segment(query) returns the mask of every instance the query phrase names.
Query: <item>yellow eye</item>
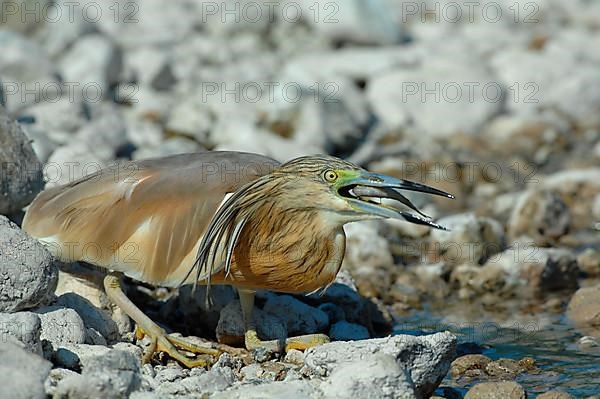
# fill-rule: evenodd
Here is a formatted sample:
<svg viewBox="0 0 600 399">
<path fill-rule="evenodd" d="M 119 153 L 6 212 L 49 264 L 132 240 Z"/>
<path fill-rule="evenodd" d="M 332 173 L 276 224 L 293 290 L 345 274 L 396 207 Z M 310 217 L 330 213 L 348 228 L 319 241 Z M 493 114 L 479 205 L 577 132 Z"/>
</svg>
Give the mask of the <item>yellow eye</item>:
<svg viewBox="0 0 600 399">
<path fill-rule="evenodd" d="M 335 171 L 331 170 L 327 170 L 324 174 L 324 179 L 329 182 L 333 182 L 338 178 L 338 174 Z"/>
</svg>

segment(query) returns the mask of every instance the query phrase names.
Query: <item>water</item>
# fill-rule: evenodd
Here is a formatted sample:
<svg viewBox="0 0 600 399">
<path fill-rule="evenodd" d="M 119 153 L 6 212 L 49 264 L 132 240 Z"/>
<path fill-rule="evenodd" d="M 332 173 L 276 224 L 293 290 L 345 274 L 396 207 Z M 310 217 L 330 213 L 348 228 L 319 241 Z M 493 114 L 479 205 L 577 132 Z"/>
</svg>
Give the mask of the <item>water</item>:
<svg viewBox="0 0 600 399">
<path fill-rule="evenodd" d="M 537 367 L 541 369 L 543 373 L 535 374 L 525 373 L 514 379 L 525 388 L 530 397 L 554 389 L 563 390 L 578 398 L 585 397 L 600 393 L 600 348 L 585 350 L 580 349 L 577 344 L 582 335 L 570 326 L 562 315 L 542 315 L 543 325 L 538 321 L 531 319 L 513 323 L 500 323 L 488 321 L 470 322 L 466 321 L 456 322 L 449 321 L 447 317 L 427 311 L 419 311 L 399 318 L 400 323 L 395 326 L 394 333 L 419 335 L 448 330 L 457 335 L 459 340 L 458 354 L 481 353 L 493 359 L 508 358 L 518 360 L 528 356 L 535 359 Z M 464 394 L 473 385 L 480 381 L 475 380 L 467 382 L 460 380 L 453 380 L 449 374 L 435 393 L 444 396 L 444 387 L 449 387 Z"/>
</svg>

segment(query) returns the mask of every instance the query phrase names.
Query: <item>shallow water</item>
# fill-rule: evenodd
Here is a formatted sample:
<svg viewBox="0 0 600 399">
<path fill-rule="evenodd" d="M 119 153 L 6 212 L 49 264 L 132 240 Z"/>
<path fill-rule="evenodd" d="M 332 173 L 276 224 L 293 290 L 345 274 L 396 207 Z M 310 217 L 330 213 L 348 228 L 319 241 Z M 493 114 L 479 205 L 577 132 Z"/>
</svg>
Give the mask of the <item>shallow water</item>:
<svg viewBox="0 0 600 399">
<path fill-rule="evenodd" d="M 585 397 L 600 393 L 600 347 L 583 350 L 578 347 L 577 342 L 582 335 L 570 326 L 563 316 L 545 316 L 543 325 L 534 321 L 515 323 L 515 328 L 508 327 L 504 322 L 502 326 L 490 321 L 472 322 L 452 322 L 441 316 L 428 311 L 419 311 L 399 318 L 399 324 L 395 325 L 394 333 L 421 335 L 439 331 L 451 331 L 459 337 L 458 354 L 481 353 L 493 359 L 504 358 L 521 359 L 525 357 L 532 357 L 542 372 L 538 374 L 523 374 L 514 379 L 524 387 L 530 397 L 554 389 L 559 389 L 567 392 L 578 398 Z M 435 393 L 448 397 L 449 391 L 457 391 L 463 394 L 474 384 L 482 381 L 474 380 L 466 382 L 462 380 L 453 380 L 449 374 Z"/>
</svg>

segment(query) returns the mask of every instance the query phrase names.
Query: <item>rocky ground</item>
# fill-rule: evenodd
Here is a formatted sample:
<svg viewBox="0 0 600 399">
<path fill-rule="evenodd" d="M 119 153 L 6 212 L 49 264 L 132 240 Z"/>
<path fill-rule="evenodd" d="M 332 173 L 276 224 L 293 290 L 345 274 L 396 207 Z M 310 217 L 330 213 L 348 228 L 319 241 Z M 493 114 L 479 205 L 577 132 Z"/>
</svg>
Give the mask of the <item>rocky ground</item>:
<svg viewBox="0 0 600 399">
<path fill-rule="evenodd" d="M 241 2 L 179 1 L 140 0 L 100 1 L 2 0 L 0 19 L 0 215 L 0 252 L 0 396 L 14 398 L 149 397 L 321 397 L 422 398 L 434 394 L 449 398 L 520 398 L 543 392 L 541 399 L 599 394 L 600 343 L 600 2 L 551 0 L 454 2 L 387 0 Z M 338 341 L 303 353 L 294 351 L 282 356 L 231 349 L 210 369 L 185 370 L 164 356 L 145 366 L 140 363 L 143 342 L 135 342 L 129 319 L 98 290 L 99 273 L 86 265 L 59 265 L 40 244 L 19 229 L 23 209 L 42 188 L 62 184 L 117 161 L 186 152 L 224 149 L 259 152 L 283 161 L 303 154 L 328 153 L 346 158 L 370 170 L 423 182 L 455 194 L 455 201 L 410 195 L 412 201 L 452 231 L 444 232 L 393 220 L 346 225 L 348 240 L 343 275 L 322 297 L 295 297 L 262 292 L 255 310 L 265 336 L 325 332 Z M 240 308 L 233 291 L 225 287 L 215 292 L 215 308 L 205 309 L 203 293 L 175 292 L 127 281 L 128 294 L 167 329 L 209 343 L 240 344 Z M 585 386 L 553 382 L 560 363 L 541 365 L 536 352 L 494 356 L 495 344 L 485 339 L 465 341 L 449 333 L 423 334 L 445 329 L 406 325 L 416 311 L 454 326 L 471 325 L 543 333 L 558 323 L 573 329 L 573 335 L 550 340 L 577 358 L 593 359 L 579 371 Z"/>
</svg>

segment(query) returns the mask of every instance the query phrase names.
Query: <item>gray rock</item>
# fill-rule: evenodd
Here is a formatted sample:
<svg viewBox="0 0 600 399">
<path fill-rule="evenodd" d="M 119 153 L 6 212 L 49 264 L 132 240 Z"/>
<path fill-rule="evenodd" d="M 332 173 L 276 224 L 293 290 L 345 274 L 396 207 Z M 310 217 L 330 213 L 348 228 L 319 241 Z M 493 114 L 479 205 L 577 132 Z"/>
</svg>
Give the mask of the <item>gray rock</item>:
<svg viewBox="0 0 600 399">
<path fill-rule="evenodd" d="M 592 248 L 588 248 L 577 256 L 577 260 L 580 270 L 586 273 L 591 276 L 595 276 L 600 275 L 600 251 Z"/>
<path fill-rule="evenodd" d="M 384 354 L 377 354 L 366 358 L 359 363 L 341 363 L 320 386 L 325 398 L 340 399 L 354 397 L 373 399 L 393 398 L 412 399 L 417 398 L 414 386 L 410 376 L 405 369 L 401 368 L 393 356 Z"/>
<path fill-rule="evenodd" d="M 0 336 L 3 340 L 6 337 L 11 337 L 22 343 L 24 348 L 29 351 L 42 356 L 42 347 L 40 337 L 42 325 L 40 319 L 36 314 L 29 312 L 20 312 L 12 314 L 0 313 Z"/>
<path fill-rule="evenodd" d="M 576 287 L 578 270 L 576 256 L 568 250 L 557 248 L 542 248 L 526 243 L 519 242 L 512 247 L 499 254 L 495 255 L 486 262 L 473 285 L 485 291 L 513 291 L 520 287 L 527 286 L 529 290 L 517 292 L 525 295 L 536 294 L 550 290 Z M 496 282 L 492 280 L 500 280 Z"/>
<path fill-rule="evenodd" d="M 518 85 L 523 91 L 517 100 L 507 101 L 506 105 L 510 112 L 530 114 L 542 109 L 556 109 L 568 116 L 579 125 L 588 126 L 597 125 L 599 119 L 595 111 L 600 104 L 600 99 L 596 90 L 600 85 L 600 74 L 593 63 L 582 60 L 549 51 L 529 51 L 518 47 L 499 52 L 491 59 L 494 68 L 497 72 L 502 83 L 508 87 Z M 568 72 L 575 66 L 579 74 L 569 76 Z M 518 68 L 515 64 L 516 59 L 520 63 Z"/>
<path fill-rule="evenodd" d="M 587 334 L 600 338 L 600 286 L 589 287 L 581 288 L 575 292 L 570 301 L 566 312 L 567 316 L 576 326 Z"/>
<path fill-rule="evenodd" d="M 46 132 L 39 127 L 35 125 L 26 125 L 22 127 L 24 132 L 30 141 L 32 147 L 38 159 L 44 164 L 45 164 L 52 153 L 57 147 L 55 143 L 49 138 Z"/>
<path fill-rule="evenodd" d="M 211 397 L 214 399 L 277 399 L 281 398 L 292 399 L 316 399 L 323 396 L 313 385 L 306 381 L 285 381 L 283 382 L 274 382 L 251 386 L 242 386 L 222 392 L 218 392 Z"/>
<path fill-rule="evenodd" d="M 305 363 L 308 368 L 318 375 L 325 376 L 330 375 L 336 371 L 341 364 L 353 363 L 357 370 L 361 370 L 361 365 L 365 358 L 380 354 L 390 355 L 395 359 L 398 367 L 409 375 L 415 387 L 415 393 L 417 397 L 426 397 L 432 394 L 447 373 L 454 358 L 456 349 L 456 336 L 446 332 L 419 337 L 404 335 L 400 335 L 379 339 L 374 339 L 351 342 L 334 342 L 309 349 L 306 353 Z"/>
<path fill-rule="evenodd" d="M 331 340 L 336 341 L 349 341 L 366 339 L 370 338 L 370 335 L 368 329 L 361 325 L 356 324 L 345 321 L 339 321 L 331 326 L 328 334 Z"/>
<path fill-rule="evenodd" d="M 202 146 L 193 140 L 183 137 L 173 137 L 175 138 L 170 138 L 162 142 L 159 146 L 153 147 L 144 147 L 139 149 L 134 152 L 133 157 L 134 160 L 144 159 L 156 157 L 160 157 L 184 153 L 200 152 L 205 150 Z"/>
<path fill-rule="evenodd" d="M 120 336 L 117 324 L 106 310 L 100 309 L 93 305 L 91 301 L 74 293 L 65 293 L 59 297 L 55 303 L 56 306 L 73 309 L 79 314 L 86 328 L 91 328 L 99 333 L 109 342 L 115 342 L 119 340 Z"/>
<path fill-rule="evenodd" d="M 382 236 L 379 231 L 379 224 L 371 222 L 356 222 L 344 225 L 344 229 L 346 236 L 346 253 L 343 262 L 343 269 L 353 272 L 359 272 L 363 270 L 370 271 L 380 268 L 386 268 L 390 266 L 394 263 L 387 239 Z"/>
<path fill-rule="evenodd" d="M 226 371 L 224 367 L 217 369 L 212 369 L 206 372 L 199 369 L 199 375 L 191 375 L 188 377 L 171 382 L 165 382 L 159 385 L 157 392 L 163 395 L 198 395 L 198 396 L 214 394 L 216 392 L 222 391 L 230 387 L 234 380 L 233 373 Z"/>
<path fill-rule="evenodd" d="M 575 397 L 565 392 L 557 390 L 551 390 L 553 391 L 549 391 L 537 396 L 536 399 L 575 399 Z"/>
<path fill-rule="evenodd" d="M 106 354 L 112 350 L 106 346 L 82 344 L 64 344 L 56 348 L 52 360 L 54 364 L 68 369 L 77 371 L 86 367 L 90 360 L 95 357 L 107 355 Z"/>
<path fill-rule="evenodd" d="M 480 67 L 476 63 L 447 58 L 438 57 L 425 61 L 422 66 L 395 70 L 381 74 L 370 81 L 367 90 L 367 97 L 375 114 L 384 126 L 391 130 L 405 129 L 406 133 L 414 138 L 423 135 L 427 137 L 444 137 L 460 132 L 471 134 L 478 133 L 483 125 L 502 109 L 504 90 L 485 69 Z M 489 84 L 489 93 L 485 89 Z M 455 115 L 463 115 L 457 119 Z"/>
<path fill-rule="evenodd" d="M 41 321 L 41 327 L 42 329 L 40 337 L 43 341 L 48 341 L 53 347 L 57 347 L 63 344 L 81 344 L 85 342 L 86 338 L 86 331 L 84 323 L 80 316 L 75 310 L 58 306 L 49 306 L 36 311 Z"/>
<path fill-rule="evenodd" d="M 378 0 L 371 0 L 365 1 L 355 0 L 345 2 L 343 7 L 338 7 L 336 13 L 329 18 L 325 15 L 315 16 L 314 12 L 315 4 L 309 0 L 303 0 L 295 3 L 296 7 L 300 6 L 304 21 L 313 27 L 317 33 L 326 37 L 333 42 L 340 41 L 368 44 L 393 44 L 401 42 L 404 36 L 399 15 L 394 15 L 390 10 L 386 1 Z M 325 3 L 320 2 L 315 5 L 320 8 L 325 7 Z"/>
<path fill-rule="evenodd" d="M 141 378 L 139 360 L 130 353 L 118 350 L 109 350 L 108 352 L 99 356 L 95 355 L 90 356 L 85 367 L 83 369 L 81 375 L 71 375 L 62 380 L 57 384 L 55 392 L 55 397 L 66 398 L 95 398 L 99 397 L 122 398 L 127 398 L 131 393 L 139 388 L 141 383 Z"/>
<path fill-rule="evenodd" d="M 6 95 L 6 106 L 9 111 L 13 112 L 37 101 L 56 98 L 60 85 L 53 76 L 55 71 L 51 61 L 45 51 L 33 41 L 19 34 L 3 28 L 0 32 L 0 46 L 3 50 L 3 56 L 0 60 L 0 74 L 4 83 Z"/>
<path fill-rule="evenodd" d="M 239 300 L 234 300 L 222 309 L 220 314 L 220 318 L 217 326 L 216 333 L 219 342 L 229 344 L 243 343 L 245 329 Z M 288 334 L 285 322 L 274 316 L 266 312 L 255 307 L 253 311 L 253 316 L 257 329 L 258 335 L 263 339 L 285 339 Z"/>
<path fill-rule="evenodd" d="M 44 383 L 53 365 L 41 357 L 28 351 L 23 349 L 9 341 L 4 340 L 0 340 L 0 385 L 2 388 L 2 396 L 7 398 L 16 399 L 45 399 L 46 395 L 44 387 Z"/>
<path fill-rule="evenodd" d="M 67 96 L 63 96 L 56 101 L 39 103 L 27 108 L 22 115 L 32 116 L 35 120 L 33 126 L 44 131 L 53 142 L 60 144 L 66 144 L 73 140 L 74 133 L 85 124 L 86 120 L 83 107 L 81 101 L 75 98 L 70 98 Z"/>
<path fill-rule="evenodd" d="M 58 368 L 53 368 L 50 372 L 44 384 L 46 393 L 47 395 L 52 396 L 55 394 L 57 385 L 63 380 L 69 377 L 78 376 L 78 373 L 68 369 Z"/>
<path fill-rule="evenodd" d="M 139 49 L 135 49 L 125 54 L 125 66 L 132 71 L 135 77 L 135 81 L 140 84 L 149 86 L 157 90 L 168 90 L 176 83 L 176 79 L 173 73 L 171 65 L 171 58 L 168 53 L 155 47 L 146 46 Z"/>
<path fill-rule="evenodd" d="M 6 114 L 4 109 L 0 104 L 0 163 L 1 167 L 0 174 L 0 214 L 10 214 L 19 210 L 29 203 L 43 187 L 42 165 L 37 158 L 28 138 L 23 132 L 18 124 L 10 119 Z"/>
<path fill-rule="evenodd" d="M 46 184 L 46 188 L 52 187 L 69 183 L 84 176 L 95 173 L 108 165 L 106 153 L 107 154 L 115 150 L 105 146 L 101 146 L 92 149 L 86 143 L 79 141 L 73 141 L 68 144 L 57 148 L 49 158 L 44 169 Z"/>
<path fill-rule="evenodd" d="M 562 199 L 556 194 L 549 191 L 541 191 L 533 190 L 526 193 L 520 197 L 515 206 L 508 222 L 508 234 L 511 239 L 515 240 L 522 236 L 525 236 L 532 239 L 532 243 L 538 246 L 543 246 L 551 244 L 568 232 L 571 222 L 571 217 L 569 209 Z"/>
<path fill-rule="evenodd" d="M 174 133 L 189 136 L 205 146 L 209 144 L 208 138 L 213 124 L 214 117 L 206 103 L 197 94 L 183 99 L 172 109 L 165 128 Z"/>
<path fill-rule="evenodd" d="M 470 389 L 465 396 L 465 399 L 526 399 L 527 397 L 526 393 L 522 386 L 515 382 L 501 381 L 503 382 L 486 382 L 477 384 Z"/>
<path fill-rule="evenodd" d="M 191 320 L 198 320 L 198 323 L 207 328 L 207 330 L 214 331 L 217 327 L 222 309 L 235 299 L 235 292 L 232 286 L 220 285 L 211 287 L 210 293 L 212 301 L 212 305 L 207 310 L 206 303 L 206 286 L 198 286 L 194 294 L 192 285 L 187 285 L 179 289 L 179 294 L 176 299 L 177 303 L 175 307 L 187 318 Z"/>
<path fill-rule="evenodd" d="M 297 335 L 310 334 L 324 331 L 329 324 L 329 319 L 326 313 L 316 308 L 310 306 L 288 295 L 281 295 L 279 296 L 273 296 L 268 299 L 263 308 L 265 312 L 275 316 L 286 324 L 287 328 L 288 334 L 293 335 Z"/>
<path fill-rule="evenodd" d="M 64 81 L 74 84 L 76 91 L 84 101 L 94 103 L 99 102 L 103 98 L 107 98 L 110 85 L 117 82 L 121 67 L 121 55 L 118 49 L 111 41 L 99 34 L 90 34 L 79 39 L 62 57 L 59 62 L 59 68 Z"/>
<path fill-rule="evenodd" d="M 35 307 L 51 299 L 58 280 L 58 270 L 56 262 L 44 246 L 21 230 L 5 217 L 0 215 L 0 311 L 12 312 Z"/>
<path fill-rule="evenodd" d="M 465 213 L 442 218 L 437 222 L 451 231 L 436 230 L 432 230 L 431 237 L 433 251 L 437 252 L 446 264 L 453 266 L 466 263 L 473 265 L 481 264 L 490 256 L 501 251 L 503 244 L 503 227 L 496 221 L 490 218 L 478 217 L 473 213 Z"/>
</svg>

